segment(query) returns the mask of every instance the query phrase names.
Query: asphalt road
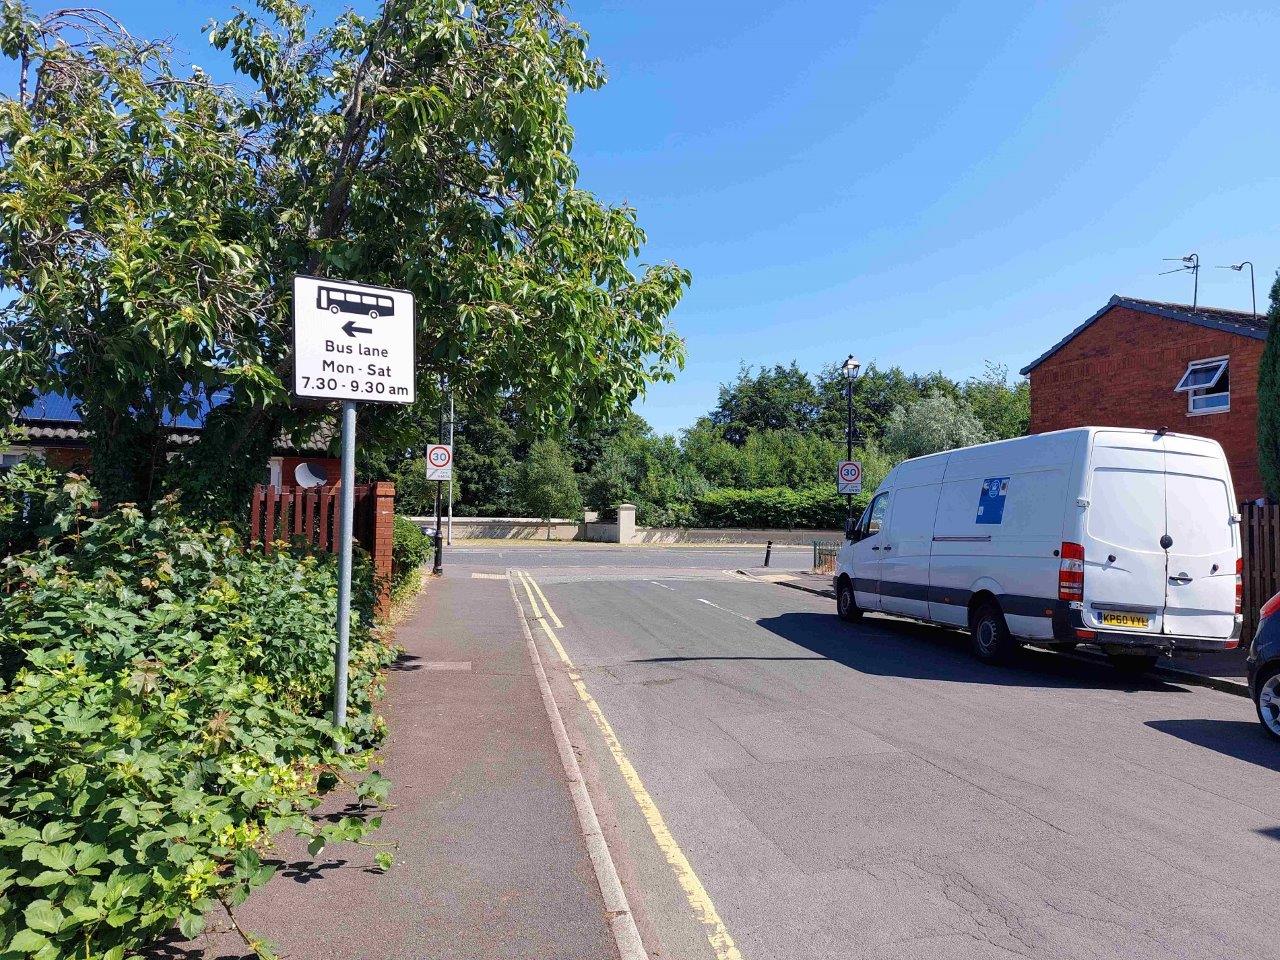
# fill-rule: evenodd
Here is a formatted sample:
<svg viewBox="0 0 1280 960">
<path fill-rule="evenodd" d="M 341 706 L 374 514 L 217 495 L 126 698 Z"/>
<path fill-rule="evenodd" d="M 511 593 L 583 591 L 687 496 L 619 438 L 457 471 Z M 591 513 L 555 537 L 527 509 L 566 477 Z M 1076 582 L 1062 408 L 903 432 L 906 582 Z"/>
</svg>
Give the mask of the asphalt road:
<svg viewBox="0 0 1280 960">
<path fill-rule="evenodd" d="M 960 634 L 873 617 L 856 626 L 838 621 L 829 600 L 736 576 L 732 569 L 757 563 L 756 550 L 517 548 L 456 547 L 450 554 L 450 577 L 525 569 L 553 607 L 538 645 L 591 788 L 611 850 L 651 956 L 756 960 L 806 958 L 1134 958 L 1274 956 L 1276 934 L 1271 925 L 1280 835 L 1280 746 L 1264 739 L 1247 700 L 1217 691 L 1120 678 L 1110 668 L 1033 650 L 1000 667 L 976 663 Z M 661 846 L 616 753 L 622 751 L 736 947 L 712 944 L 673 854 Z M 782 550 L 793 568 L 805 565 L 806 551 Z M 617 736 L 611 748 L 593 706 Z M 551 633 L 577 670 L 561 660 Z"/>
</svg>

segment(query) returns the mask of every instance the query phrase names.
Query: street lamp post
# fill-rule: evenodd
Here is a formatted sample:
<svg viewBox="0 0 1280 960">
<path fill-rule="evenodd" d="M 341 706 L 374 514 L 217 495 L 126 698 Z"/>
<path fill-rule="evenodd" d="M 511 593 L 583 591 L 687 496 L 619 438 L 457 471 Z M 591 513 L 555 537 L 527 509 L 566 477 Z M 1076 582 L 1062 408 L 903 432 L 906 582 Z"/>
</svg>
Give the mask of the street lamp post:
<svg viewBox="0 0 1280 960">
<path fill-rule="evenodd" d="M 860 370 L 860 363 L 851 353 L 841 367 L 846 380 L 847 420 L 846 441 L 846 460 L 852 460 L 854 437 L 854 427 L 852 401 L 854 383 Z M 851 534 L 854 522 L 853 513 L 853 494 L 847 494 L 847 505 L 846 536 Z"/>
<path fill-rule="evenodd" d="M 1219 268 L 1235 270 L 1237 272 L 1241 272 L 1245 266 L 1249 267 L 1251 283 L 1251 291 L 1252 313 L 1255 320 L 1257 316 L 1256 305 L 1256 282 L 1254 276 L 1254 265 L 1249 261 L 1244 261 L 1238 264 L 1228 265 Z"/>
</svg>

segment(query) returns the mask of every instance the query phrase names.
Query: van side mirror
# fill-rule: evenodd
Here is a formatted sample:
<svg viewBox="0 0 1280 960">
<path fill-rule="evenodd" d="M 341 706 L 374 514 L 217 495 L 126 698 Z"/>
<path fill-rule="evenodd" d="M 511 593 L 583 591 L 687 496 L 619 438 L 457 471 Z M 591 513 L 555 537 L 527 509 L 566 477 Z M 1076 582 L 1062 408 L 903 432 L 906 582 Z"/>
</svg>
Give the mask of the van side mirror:
<svg viewBox="0 0 1280 960">
<path fill-rule="evenodd" d="M 847 518 L 845 522 L 845 538 L 850 542 L 856 542 L 861 539 L 860 531 L 856 522 L 851 518 Z"/>
</svg>

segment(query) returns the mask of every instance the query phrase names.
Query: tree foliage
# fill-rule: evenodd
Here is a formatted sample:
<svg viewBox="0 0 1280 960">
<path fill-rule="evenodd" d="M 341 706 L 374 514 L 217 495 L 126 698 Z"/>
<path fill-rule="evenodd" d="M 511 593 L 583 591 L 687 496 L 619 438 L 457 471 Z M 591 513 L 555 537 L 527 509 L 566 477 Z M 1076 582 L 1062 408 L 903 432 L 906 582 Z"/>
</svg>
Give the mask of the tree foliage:
<svg viewBox="0 0 1280 960">
<path fill-rule="evenodd" d="M 561 446 L 552 440 L 542 440 L 534 443 L 521 469 L 519 488 L 520 500 L 531 515 L 548 521 L 548 540 L 550 536 L 550 519 L 555 518 L 577 519 L 582 511 L 582 501 L 577 478 L 570 460 Z"/>
<path fill-rule="evenodd" d="M 1257 435 L 1259 463 L 1266 491 L 1273 500 L 1280 500 L 1280 273 L 1271 286 L 1268 335 L 1260 366 L 1258 389 L 1258 424 Z"/>
<path fill-rule="evenodd" d="M 715 491 L 780 489 L 809 490 L 834 489 L 834 465 L 845 457 L 845 380 L 834 367 L 810 376 L 791 363 L 756 371 L 746 368 L 721 389 L 716 408 L 698 420 L 679 438 L 659 435 L 634 412 L 605 425 L 573 425 L 561 436 L 588 507 L 607 508 L 623 501 L 636 504 L 638 522 L 648 525 L 684 525 L 702 522 L 698 503 Z M 864 487 L 872 491 L 899 459 L 952 446 L 1023 434 L 1030 417 L 1026 380 L 1009 382 L 1005 368 L 991 364 L 983 375 L 959 383 L 940 374 L 907 374 L 897 368 L 880 371 L 873 364 L 854 386 L 858 441 L 853 455 L 863 463 Z M 511 516 L 530 512 L 519 491 L 521 466 L 530 456 L 529 432 L 516 405 L 509 402 L 497 408 L 459 409 L 456 466 L 458 479 L 456 510 L 460 515 Z M 416 454 L 394 474 L 402 508 L 410 513 L 431 512 L 433 495 Z M 752 499 L 752 511 L 772 503 L 788 517 L 776 496 Z M 435 413 L 422 419 L 423 436 L 436 437 Z M 894 448 L 885 433 L 892 423 Z"/>
<path fill-rule="evenodd" d="M 444 368 L 464 401 L 508 396 L 531 427 L 616 416 L 651 382 L 668 377 L 683 360 L 683 342 L 663 325 L 690 278 L 676 266 L 630 268 L 646 240 L 631 208 L 606 206 L 577 187 L 566 99 L 605 82 L 601 66 L 586 53 L 586 35 L 553 0 L 387 0 L 372 18 L 349 11 L 319 26 L 298 0 L 262 0 L 259 12 L 239 11 L 209 28 L 210 41 L 230 58 L 239 85 L 219 87 L 198 70 L 179 72 L 163 45 L 135 40 L 109 18 L 80 10 L 39 17 L 20 4 L 7 3 L 0 15 L 0 50 L 20 67 L 19 93 L 0 103 L 0 282 L 18 294 L 0 313 L 0 407 L 47 388 L 76 394 L 94 438 L 94 469 L 108 500 L 148 500 L 175 483 L 222 511 L 257 473 L 280 434 L 313 429 L 318 413 L 288 406 L 289 277 L 300 272 L 409 288 L 417 299 L 420 390 L 425 394 Z M 166 460 L 164 422 L 180 409 L 193 410 L 221 399 L 198 443 Z M 384 409 L 368 415 L 364 440 L 395 442 L 407 413 Z"/>
<path fill-rule="evenodd" d="M 896 459 L 906 459 L 984 442 L 990 438 L 983 424 L 967 406 L 953 398 L 943 395 L 935 395 L 922 398 L 904 406 L 895 407 L 886 424 L 884 442 L 887 451 Z"/>
<path fill-rule="evenodd" d="M 753 375 L 749 366 L 742 366 L 734 382 L 720 386 L 718 405 L 707 418 L 712 426 L 716 427 L 725 440 L 736 446 L 742 446 L 752 433 L 763 430 L 782 431 L 802 431 L 813 424 L 821 412 L 822 400 L 815 385 L 808 375 L 793 361 L 789 366 L 763 367 Z"/>
</svg>

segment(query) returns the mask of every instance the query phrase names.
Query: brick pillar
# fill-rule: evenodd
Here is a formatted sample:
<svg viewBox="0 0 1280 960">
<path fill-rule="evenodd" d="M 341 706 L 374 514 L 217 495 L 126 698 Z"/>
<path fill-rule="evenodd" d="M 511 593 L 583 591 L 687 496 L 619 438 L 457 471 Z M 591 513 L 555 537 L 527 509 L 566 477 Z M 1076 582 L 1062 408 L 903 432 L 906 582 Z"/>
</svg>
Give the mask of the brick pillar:
<svg viewBox="0 0 1280 960">
<path fill-rule="evenodd" d="M 395 488 L 393 482 L 379 481 L 372 484 L 373 504 L 372 517 L 373 521 L 372 554 L 376 596 L 375 615 L 381 619 L 390 613 L 391 605 L 393 538 L 395 503 Z"/>
</svg>

